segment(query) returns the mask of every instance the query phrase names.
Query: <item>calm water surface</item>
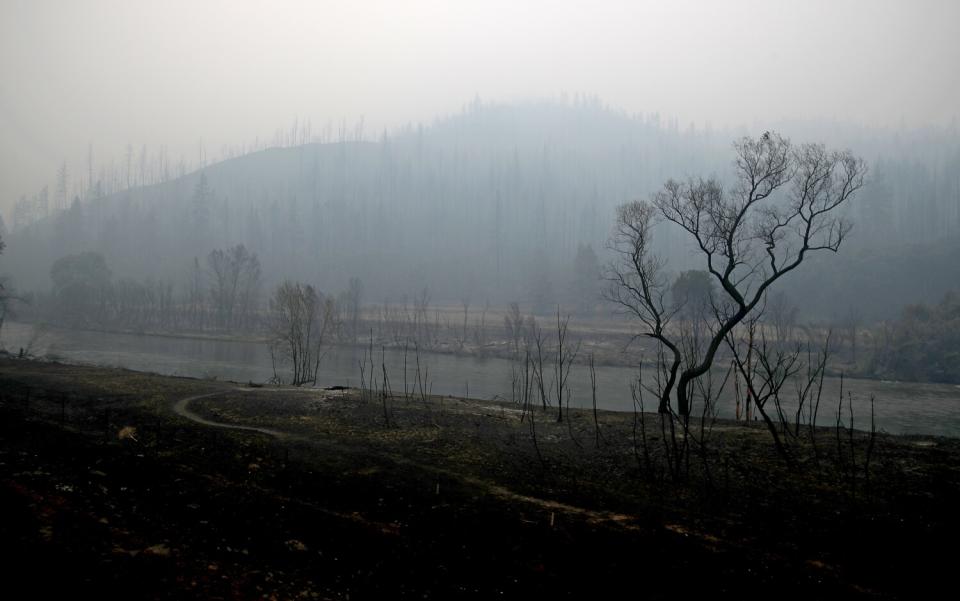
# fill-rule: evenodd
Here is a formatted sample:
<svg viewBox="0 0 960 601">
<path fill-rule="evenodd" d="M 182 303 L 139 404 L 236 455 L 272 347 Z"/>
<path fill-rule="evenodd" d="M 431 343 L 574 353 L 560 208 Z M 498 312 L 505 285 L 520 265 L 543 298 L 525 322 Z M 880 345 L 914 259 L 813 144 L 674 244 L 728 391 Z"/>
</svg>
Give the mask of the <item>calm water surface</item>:
<svg viewBox="0 0 960 601">
<path fill-rule="evenodd" d="M 70 362 L 129 368 L 163 374 L 262 382 L 273 376 L 271 361 L 265 345 L 251 342 L 202 340 L 146 335 L 116 334 L 48 328 L 38 335 L 31 325 L 6 322 L 0 335 L 0 344 L 12 352 L 31 344 L 34 354 L 55 356 Z M 845 378 L 843 395 L 852 394 L 856 428 L 869 428 L 870 409 L 869 398 L 874 396 L 877 427 L 892 433 L 925 434 L 960 436 L 960 385 L 905 383 Z M 511 393 L 511 362 L 503 359 L 447 355 L 420 352 L 421 367 L 434 394 L 469 395 L 476 398 L 509 398 Z M 637 370 L 624 367 L 597 367 L 598 406 L 604 409 L 631 411 L 633 406 L 629 385 L 637 379 Z M 329 347 L 321 364 L 317 385 L 359 385 L 363 349 L 352 347 Z M 836 378 L 826 378 L 817 422 L 827 426 L 835 423 L 840 381 Z M 575 365 L 569 377 L 573 407 L 589 407 L 592 401 L 586 366 Z M 393 391 L 403 391 L 404 352 L 387 349 L 384 358 Z M 719 403 L 720 416 L 731 417 L 735 408 L 732 385 L 728 385 Z M 407 380 L 410 387 L 416 374 L 414 353 L 407 354 Z M 380 353 L 377 349 L 376 368 L 380 371 Z M 845 424 L 849 418 L 845 404 L 843 414 Z M 654 405 L 653 399 L 648 397 L 648 410 Z M 643 377 L 648 380 L 653 376 L 645 370 Z M 787 397 L 794 388 L 787 384 Z"/>
</svg>

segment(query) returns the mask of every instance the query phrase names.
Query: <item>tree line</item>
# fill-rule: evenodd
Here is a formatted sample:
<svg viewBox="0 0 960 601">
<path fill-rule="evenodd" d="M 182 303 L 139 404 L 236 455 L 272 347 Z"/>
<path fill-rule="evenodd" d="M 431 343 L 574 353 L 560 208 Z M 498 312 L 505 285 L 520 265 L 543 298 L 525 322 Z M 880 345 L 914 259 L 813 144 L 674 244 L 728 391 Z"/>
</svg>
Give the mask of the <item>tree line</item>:
<svg viewBox="0 0 960 601">
<path fill-rule="evenodd" d="M 583 100 L 579 104 L 471 105 L 464 112 L 426 127 L 413 127 L 378 137 L 330 136 L 327 142 L 266 149 L 198 169 L 158 184 L 82 194 L 56 211 L 35 211 L 44 217 L 15 223 L 8 270 L 22 290 L 40 289 L 54 260 L 88 250 L 103 254 L 116 274 L 175 281 L 192 258 L 241 243 L 259 258 L 265 283 L 276 284 L 286 276 L 327 289 L 346 289 L 351 276 L 363 279 L 370 297 L 398 301 L 398 292 L 429 288 L 436 299 L 449 303 L 468 298 L 504 305 L 515 300 L 538 305 L 545 314 L 556 300 L 570 306 L 578 301 L 565 296 L 574 283 L 567 277 L 581 247 L 592 247 L 601 264 L 610 258 L 605 244 L 619 204 L 655 193 L 667 174 L 727 173 L 728 133 L 680 126 L 653 115 L 626 115 Z M 891 295 L 870 293 L 865 299 L 878 317 L 894 315 L 903 304 L 941 295 L 946 290 L 922 253 L 912 251 L 914 240 L 933 245 L 960 226 L 960 137 L 946 132 L 908 132 L 894 136 L 866 130 L 848 136 L 869 159 L 875 176 L 863 192 L 865 202 L 847 209 L 859 225 L 848 241 L 849 254 L 823 266 L 831 273 L 831 290 L 845 296 L 838 304 L 802 281 L 812 269 L 785 285 L 804 311 L 824 319 L 835 306 L 859 301 L 863 286 L 845 286 L 857 273 L 899 263 L 874 260 L 883 244 L 905 265 L 900 272 L 925 278 Z M 662 227 L 653 244 L 678 272 L 696 268 L 690 252 L 697 250 L 677 227 Z M 37 205 L 61 197 L 56 182 L 47 194 L 36 193 Z M 309 142 L 311 138 L 290 134 L 283 139 Z"/>
</svg>

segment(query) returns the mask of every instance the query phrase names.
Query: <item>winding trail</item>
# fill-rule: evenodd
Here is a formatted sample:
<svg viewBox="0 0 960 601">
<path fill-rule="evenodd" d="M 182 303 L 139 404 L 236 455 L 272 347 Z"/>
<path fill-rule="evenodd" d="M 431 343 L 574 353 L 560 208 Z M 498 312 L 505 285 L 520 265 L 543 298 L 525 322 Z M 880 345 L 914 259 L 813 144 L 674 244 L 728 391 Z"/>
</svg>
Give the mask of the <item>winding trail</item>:
<svg viewBox="0 0 960 601">
<path fill-rule="evenodd" d="M 195 413 L 188 408 L 188 404 L 196 400 L 218 396 L 239 390 L 235 390 L 221 391 L 182 398 L 175 403 L 172 408 L 175 413 L 180 416 L 196 423 L 212 427 L 255 432 L 264 434 L 275 437 L 279 439 L 287 439 L 292 438 L 290 434 L 276 430 L 266 428 L 211 421 Z"/>
<path fill-rule="evenodd" d="M 553 512 L 579 516 L 591 523 L 604 523 L 628 530 L 641 530 L 636 524 L 638 517 L 625 514 L 584 508 L 557 501 L 535 497 L 515 492 L 493 482 L 390 454 L 376 453 L 369 450 L 267 428 L 217 422 L 204 418 L 190 410 L 187 406 L 193 401 L 233 393 L 245 393 L 246 389 L 233 389 L 181 398 L 171 407 L 176 414 L 195 423 L 211 427 L 253 432 L 268 435 L 281 440 L 301 442 L 339 452 L 368 452 L 389 460 L 399 465 L 411 466 L 436 475 L 441 475 L 479 488 L 500 499 L 536 506 L 551 513 L 550 522 L 552 527 L 553 521 Z M 665 527 L 669 532 L 674 530 L 669 527 Z M 694 534 L 686 531 L 685 535 Z"/>
</svg>

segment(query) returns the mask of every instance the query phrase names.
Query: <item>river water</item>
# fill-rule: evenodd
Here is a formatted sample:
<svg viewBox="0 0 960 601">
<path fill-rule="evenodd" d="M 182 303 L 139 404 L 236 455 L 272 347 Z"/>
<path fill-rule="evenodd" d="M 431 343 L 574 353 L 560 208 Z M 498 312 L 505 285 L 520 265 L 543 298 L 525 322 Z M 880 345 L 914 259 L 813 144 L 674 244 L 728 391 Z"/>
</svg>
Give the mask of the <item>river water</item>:
<svg viewBox="0 0 960 601">
<path fill-rule="evenodd" d="M 28 324 L 6 322 L 0 335 L 0 345 L 14 353 L 26 346 L 36 355 L 55 357 L 68 362 L 128 368 L 161 374 L 260 382 L 267 381 L 273 374 L 269 353 L 263 343 L 194 339 L 150 335 L 116 334 L 53 328 L 38 330 Z M 853 397 L 854 427 L 868 430 L 870 421 L 870 397 L 874 397 L 877 428 L 891 433 L 960 436 L 960 385 L 895 382 L 847 378 L 843 381 L 844 397 Z M 465 395 L 486 399 L 511 397 L 511 362 L 504 359 L 420 352 L 421 374 L 434 394 Z M 638 371 L 632 368 L 597 366 L 597 404 L 602 409 L 632 411 L 631 382 L 636 382 Z M 360 385 L 360 365 L 365 352 L 362 348 L 334 346 L 327 349 L 320 366 L 318 385 Z M 570 407 L 591 407 L 591 395 L 588 369 L 575 364 L 568 379 L 571 395 Z M 818 419 L 820 425 L 835 424 L 840 388 L 839 378 L 825 378 Z M 404 351 L 387 349 L 383 355 L 392 389 L 396 392 L 404 390 Z M 718 403 L 720 417 L 733 417 L 735 403 L 732 383 L 728 384 Z M 406 357 L 407 387 L 412 388 L 416 375 L 415 355 L 411 350 Z M 378 379 L 381 371 L 381 350 L 375 350 Z M 646 397 L 647 411 L 656 405 L 649 393 Z M 844 424 L 850 420 L 846 401 L 843 410 Z M 644 382 L 652 382 L 652 373 L 644 369 Z M 794 396 L 792 386 L 787 384 L 785 397 Z"/>
</svg>

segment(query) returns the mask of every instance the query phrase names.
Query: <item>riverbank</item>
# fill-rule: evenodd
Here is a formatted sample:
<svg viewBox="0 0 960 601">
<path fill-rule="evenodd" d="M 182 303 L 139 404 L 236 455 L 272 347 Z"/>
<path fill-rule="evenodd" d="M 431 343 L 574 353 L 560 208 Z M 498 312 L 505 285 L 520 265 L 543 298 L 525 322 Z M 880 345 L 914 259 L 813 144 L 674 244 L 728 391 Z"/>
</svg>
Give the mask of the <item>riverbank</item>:
<svg viewBox="0 0 960 601">
<path fill-rule="evenodd" d="M 960 442 L 952 438 L 876 436 L 868 463 L 868 434 L 817 428 L 817 457 L 809 445 L 797 444 L 793 467 L 778 457 L 764 428 L 722 421 L 710 424 L 706 453 L 693 452 L 680 474 L 671 477 L 657 416 L 645 413 L 642 428 L 627 413 L 571 411 L 562 423 L 543 411 L 525 414 L 515 405 L 447 397 L 383 398 L 354 390 L 300 390 L 157 376 L 129 371 L 2 359 L 0 363 L 0 492 L 5 510 L 0 533 L 7 587 L 23 584 L 36 591 L 128 598 L 401 598 L 601 596 L 626 588 L 653 598 L 704 595 L 742 598 L 917 597 L 949 579 L 952 557 L 944 552 L 960 532 L 956 507 L 960 497 Z M 227 429 L 236 424 L 265 431 Z"/>
<path fill-rule="evenodd" d="M 266 382 L 273 376 L 272 361 L 265 344 L 230 340 L 188 339 L 56 329 L 48 329 L 36 345 L 36 354 L 70 363 L 116 367 L 206 379 Z M 893 433 L 942 435 L 960 437 L 960 386 L 904 383 L 846 378 L 842 380 L 827 376 L 822 391 L 822 402 L 835 408 L 838 397 L 852 398 L 858 420 L 871 415 L 870 399 L 874 399 L 878 429 Z M 514 361 L 490 356 L 478 356 L 373 347 L 377 380 L 381 380 L 384 365 L 395 390 L 410 389 L 419 372 L 425 388 L 439 394 L 466 395 L 479 398 L 513 398 L 517 389 L 515 379 L 523 371 Z M 322 385 L 357 385 L 361 383 L 360 363 L 369 363 L 369 346 L 327 346 L 319 367 L 318 382 Z M 639 373 L 636 367 L 596 366 L 597 399 L 600 409 L 633 412 L 630 385 L 636 383 Z M 591 407 L 592 393 L 589 369 L 582 365 L 572 365 L 566 395 L 572 407 Z M 2 340 L 11 350 L 34 339 L 33 328 L 19 323 L 5 325 Z M 735 417 L 736 384 L 728 381 L 716 405 L 721 417 Z M 794 384 L 787 385 L 782 408 L 788 413 L 795 410 Z M 833 409 L 817 414 L 820 425 L 831 426 L 834 422 Z M 645 363 L 644 382 L 652 382 L 656 375 Z M 714 383 L 722 381 L 725 375 L 718 370 L 714 374 Z"/>
<path fill-rule="evenodd" d="M 515 359 L 523 353 L 524 341 L 508 339 L 502 325 L 505 311 L 490 311 L 490 321 L 485 325 L 473 324 L 462 330 L 456 323 L 456 310 L 446 306 L 437 313 L 444 316 L 412 335 L 402 333 L 413 326 L 406 322 L 394 323 L 367 317 L 359 321 L 356 341 L 345 338 L 331 340 L 328 347 L 365 350 L 372 346 L 375 351 L 385 348 L 413 353 L 421 334 L 427 339 L 419 341 L 419 351 L 461 357 Z M 656 350 L 645 337 L 637 337 L 632 323 L 628 320 L 589 318 L 570 322 L 569 336 L 581 346 L 573 362 L 585 366 L 591 356 L 597 366 L 635 368 L 656 356 Z M 80 328 L 40 323 L 25 324 L 42 329 L 164 338 L 180 340 L 258 344 L 267 345 L 270 338 L 264 333 L 130 328 Z M 841 345 L 835 339 L 825 371 L 826 375 L 833 377 L 845 376 L 865 380 L 884 381 L 888 379 L 859 364 L 844 352 L 839 352 Z M 538 316 L 548 348 L 555 333 L 551 328 L 550 317 Z M 721 359 L 717 364 L 729 362 L 721 348 Z M 900 380 L 909 383 L 933 383 L 920 380 Z M 810 349 L 816 354 L 821 348 L 815 343 Z M 17 348 L 10 348 L 9 352 L 16 353 Z"/>
</svg>

